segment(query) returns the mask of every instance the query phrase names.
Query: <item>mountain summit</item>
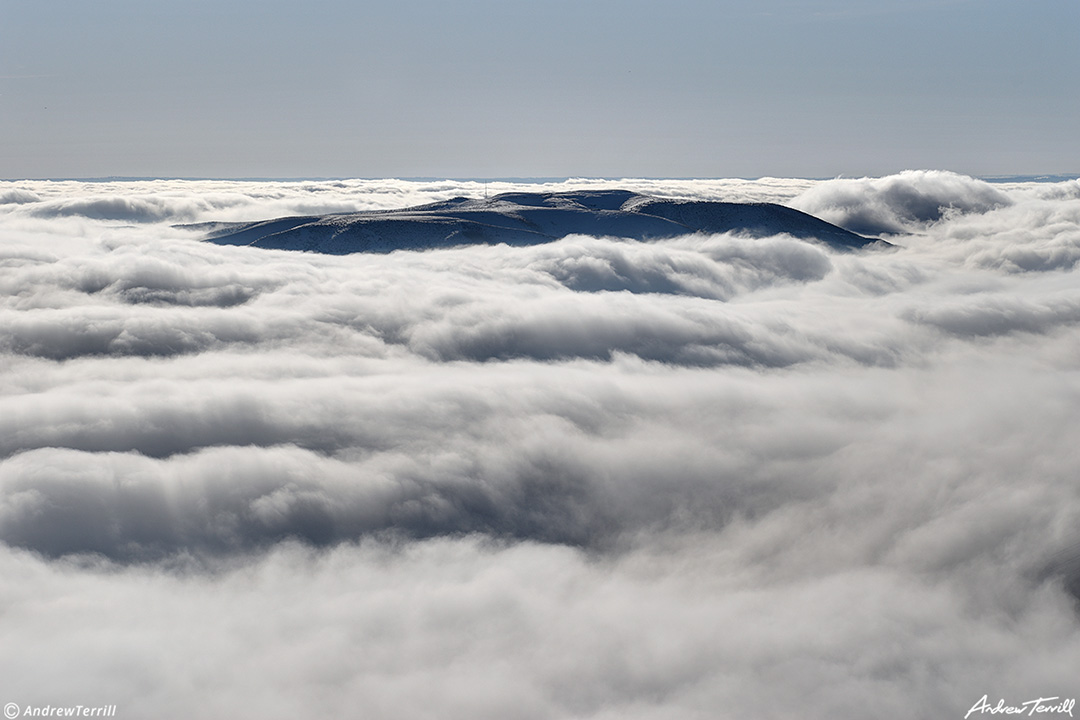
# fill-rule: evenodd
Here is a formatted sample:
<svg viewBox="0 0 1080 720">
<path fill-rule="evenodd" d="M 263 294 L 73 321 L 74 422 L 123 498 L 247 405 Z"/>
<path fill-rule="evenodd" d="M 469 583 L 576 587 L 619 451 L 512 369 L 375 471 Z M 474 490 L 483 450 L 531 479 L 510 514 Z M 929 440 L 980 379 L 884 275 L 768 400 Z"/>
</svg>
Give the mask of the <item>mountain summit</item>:
<svg viewBox="0 0 1080 720">
<path fill-rule="evenodd" d="M 736 233 L 759 237 L 784 234 L 825 243 L 837 249 L 859 248 L 880 241 L 855 234 L 803 212 L 772 203 L 743 203 L 666 199 L 620 190 L 587 190 L 552 193 L 512 192 L 485 199 L 458 198 L 409 208 L 316 216 L 302 216 L 247 223 L 219 223 L 196 226 L 208 231 L 207 240 L 221 244 L 342 254 L 485 244 L 535 245 L 577 234 L 645 240 L 667 238 L 696 233 Z"/>
</svg>

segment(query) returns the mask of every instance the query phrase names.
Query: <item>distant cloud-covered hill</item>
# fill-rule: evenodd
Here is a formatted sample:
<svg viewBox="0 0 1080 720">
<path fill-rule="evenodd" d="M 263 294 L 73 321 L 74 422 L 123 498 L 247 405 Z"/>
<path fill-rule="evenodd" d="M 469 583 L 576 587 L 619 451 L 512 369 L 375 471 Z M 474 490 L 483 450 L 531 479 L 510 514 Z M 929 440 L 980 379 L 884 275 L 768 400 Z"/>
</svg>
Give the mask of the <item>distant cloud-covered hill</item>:
<svg viewBox="0 0 1080 720">
<path fill-rule="evenodd" d="M 738 203 L 711 201 L 662 199 L 625 190 L 611 189 L 540 193 L 522 192 L 504 193 L 488 199 L 457 198 L 409 208 L 316 216 L 297 216 L 250 223 L 216 223 L 203 225 L 212 243 L 341 254 L 482 244 L 535 245 L 577 234 L 648 240 L 698 233 L 734 233 L 755 236 L 787 235 L 820 241 L 836 248 L 857 248 L 876 241 L 845 230 L 806 213 L 772 203 Z"/>
</svg>

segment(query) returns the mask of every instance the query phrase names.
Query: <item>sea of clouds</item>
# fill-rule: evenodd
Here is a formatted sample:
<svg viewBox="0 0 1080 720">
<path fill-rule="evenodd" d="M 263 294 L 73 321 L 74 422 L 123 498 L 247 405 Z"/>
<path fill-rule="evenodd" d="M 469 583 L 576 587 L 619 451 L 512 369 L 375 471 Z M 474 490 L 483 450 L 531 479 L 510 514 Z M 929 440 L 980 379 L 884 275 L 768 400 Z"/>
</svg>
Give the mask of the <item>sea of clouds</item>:
<svg viewBox="0 0 1080 720">
<path fill-rule="evenodd" d="M 539 184 L 373 180 L 290 182 L 176 181 L 0 182 L 0 703 L 118 705 L 118 717 L 553 718 L 959 718 L 985 694 L 1013 702 L 1080 692 L 1080 182 L 989 183 L 948 172 L 924 171 L 877 178 L 827 180 L 574 180 Z M 651 243 L 580 236 L 531 247 L 488 246 L 338 257 L 209 244 L 185 224 L 401 207 L 459 196 L 609 187 L 671 197 L 783 203 L 896 246 L 845 254 L 789 237 L 690 236 Z"/>
</svg>

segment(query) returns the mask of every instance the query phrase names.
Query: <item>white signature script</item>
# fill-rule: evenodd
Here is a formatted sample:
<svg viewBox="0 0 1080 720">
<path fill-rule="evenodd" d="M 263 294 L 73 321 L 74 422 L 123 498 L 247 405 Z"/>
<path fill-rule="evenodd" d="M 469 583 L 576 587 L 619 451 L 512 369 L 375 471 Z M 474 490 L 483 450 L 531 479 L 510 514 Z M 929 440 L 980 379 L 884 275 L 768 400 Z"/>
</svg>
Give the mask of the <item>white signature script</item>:
<svg viewBox="0 0 1080 720">
<path fill-rule="evenodd" d="M 996 705 L 991 705 L 988 700 L 988 695 L 984 695 L 965 715 L 965 720 L 974 713 L 1007 714 L 1025 714 L 1029 716 L 1048 713 L 1068 714 L 1072 718 L 1076 699 L 1063 699 L 1059 697 L 1051 697 L 1029 700 L 1018 705 L 1006 705 L 1004 699 L 1000 699 Z"/>
</svg>

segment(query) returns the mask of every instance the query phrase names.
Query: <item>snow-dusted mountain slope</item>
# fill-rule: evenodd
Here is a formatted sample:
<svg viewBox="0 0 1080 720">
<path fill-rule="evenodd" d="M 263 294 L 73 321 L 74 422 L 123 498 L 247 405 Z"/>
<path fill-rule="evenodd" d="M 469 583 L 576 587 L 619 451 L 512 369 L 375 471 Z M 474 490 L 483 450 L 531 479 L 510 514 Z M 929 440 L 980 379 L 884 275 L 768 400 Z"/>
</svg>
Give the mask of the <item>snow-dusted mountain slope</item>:
<svg viewBox="0 0 1080 720">
<path fill-rule="evenodd" d="M 784 234 L 825 243 L 836 248 L 856 248 L 878 241 L 861 236 L 797 210 L 771 203 L 738 203 L 661 199 L 624 190 L 593 190 L 555 193 L 506 193 L 487 199 L 458 198 L 410 208 L 317 216 L 288 217 L 258 222 L 205 225 L 210 241 L 222 244 L 339 254 L 482 244 L 534 245 L 576 234 L 648 240 L 697 233 L 736 233 L 758 236 Z"/>
</svg>

